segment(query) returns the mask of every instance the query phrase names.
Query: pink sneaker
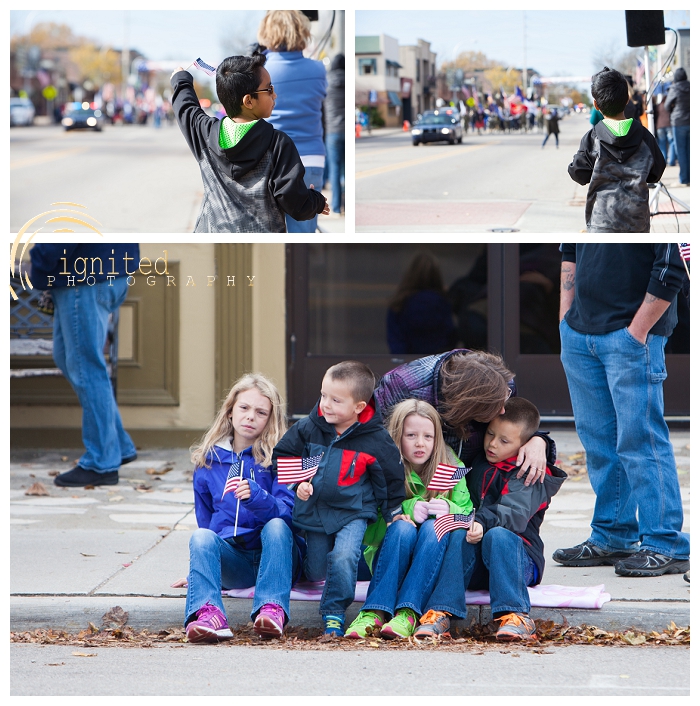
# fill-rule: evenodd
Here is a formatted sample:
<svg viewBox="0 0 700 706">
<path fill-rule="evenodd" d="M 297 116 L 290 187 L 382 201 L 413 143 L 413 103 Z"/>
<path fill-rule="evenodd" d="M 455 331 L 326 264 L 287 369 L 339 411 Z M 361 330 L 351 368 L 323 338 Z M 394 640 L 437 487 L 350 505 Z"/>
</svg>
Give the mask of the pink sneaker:
<svg viewBox="0 0 700 706">
<path fill-rule="evenodd" d="M 284 610 L 276 604 L 268 603 L 261 608 L 255 620 L 253 629 L 260 637 L 269 639 L 282 637 L 284 631 L 285 615 Z"/>
<path fill-rule="evenodd" d="M 232 638 L 233 634 L 230 629 L 225 616 L 216 606 L 207 603 L 196 612 L 196 619 L 186 625 L 186 633 L 188 641 L 193 643 L 198 642 L 215 642 Z"/>
</svg>

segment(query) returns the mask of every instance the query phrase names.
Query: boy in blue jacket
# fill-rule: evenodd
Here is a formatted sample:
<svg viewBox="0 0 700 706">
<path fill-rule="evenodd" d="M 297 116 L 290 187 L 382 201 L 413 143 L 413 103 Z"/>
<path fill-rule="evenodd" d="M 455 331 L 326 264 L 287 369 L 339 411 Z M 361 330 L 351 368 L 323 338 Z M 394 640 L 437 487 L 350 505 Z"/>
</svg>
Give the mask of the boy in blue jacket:
<svg viewBox="0 0 700 706">
<path fill-rule="evenodd" d="M 309 464 L 310 458 L 318 467 L 312 478 L 299 484 L 293 515 L 294 526 L 306 531 L 307 553 L 304 569 L 308 580 L 325 582 L 319 609 L 324 621 L 326 635 L 340 638 L 344 633 L 345 611 L 354 599 L 362 541 L 368 524 L 376 521 L 378 507 L 388 525 L 402 512 L 401 504 L 405 498 L 403 465 L 399 451 L 383 424 L 373 400 L 374 375 L 366 365 L 357 361 L 344 361 L 328 369 L 323 380 L 320 399 L 308 417 L 296 423 L 277 444 L 273 455 L 279 473 L 281 457 L 300 457 Z"/>
</svg>

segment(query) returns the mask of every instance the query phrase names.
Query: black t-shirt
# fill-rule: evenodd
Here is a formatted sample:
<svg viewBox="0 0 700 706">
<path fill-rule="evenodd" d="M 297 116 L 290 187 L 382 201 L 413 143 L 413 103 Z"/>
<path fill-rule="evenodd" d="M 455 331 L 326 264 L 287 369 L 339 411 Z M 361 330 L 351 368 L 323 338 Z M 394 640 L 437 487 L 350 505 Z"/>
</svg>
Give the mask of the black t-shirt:
<svg viewBox="0 0 700 706">
<path fill-rule="evenodd" d="M 687 275 L 676 243 L 648 244 L 609 244 L 594 243 L 590 244 L 561 244 L 562 261 L 576 263 L 575 284 L 575 298 L 565 318 L 569 326 L 579 332 L 589 334 L 604 334 L 629 326 L 647 293 L 669 302 L 670 306 L 649 332 L 653 334 L 669 337 L 677 322 L 677 295 Z"/>
</svg>

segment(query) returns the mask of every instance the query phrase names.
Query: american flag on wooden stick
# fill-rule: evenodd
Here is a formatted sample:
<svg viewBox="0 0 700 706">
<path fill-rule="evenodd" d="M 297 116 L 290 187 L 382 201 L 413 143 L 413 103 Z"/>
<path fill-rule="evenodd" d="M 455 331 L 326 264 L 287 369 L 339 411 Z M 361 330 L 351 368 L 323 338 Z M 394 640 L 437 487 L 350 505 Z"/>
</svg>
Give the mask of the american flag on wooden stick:
<svg viewBox="0 0 700 706">
<path fill-rule="evenodd" d="M 235 492 L 242 478 L 242 470 L 240 461 L 233 461 L 229 470 L 222 494 L 222 499 L 229 492 Z"/>
<path fill-rule="evenodd" d="M 201 58 L 197 58 L 192 65 L 196 68 L 204 72 L 210 76 L 214 76 L 216 73 L 216 67 L 210 65 L 204 62 Z"/>
<path fill-rule="evenodd" d="M 455 487 L 459 480 L 465 477 L 470 469 L 443 464 L 438 464 L 434 473 L 426 489 L 442 492 L 450 490 Z"/>
<path fill-rule="evenodd" d="M 278 482 L 282 484 L 291 484 L 310 480 L 315 474 L 318 469 L 319 464 L 324 454 L 322 453 L 315 456 L 303 458 L 301 457 L 281 457 L 277 459 L 277 464 Z"/>
<path fill-rule="evenodd" d="M 473 512 L 468 515 L 460 514 L 450 514 L 444 515 L 436 519 L 434 523 L 435 534 L 439 542 L 446 533 L 459 529 L 470 529 L 474 516 Z"/>
</svg>

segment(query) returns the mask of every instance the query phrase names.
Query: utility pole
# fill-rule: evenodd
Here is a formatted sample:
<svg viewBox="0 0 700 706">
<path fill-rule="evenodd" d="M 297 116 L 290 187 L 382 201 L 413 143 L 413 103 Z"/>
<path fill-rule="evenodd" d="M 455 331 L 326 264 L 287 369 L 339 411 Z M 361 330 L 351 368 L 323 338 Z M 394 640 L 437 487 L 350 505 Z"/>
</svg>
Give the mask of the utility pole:
<svg viewBox="0 0 700 706">
<path fill-rule="evenodd" d="M 527 43 L 526 34 L 526 13 L 527 12 L 523 11 L 523 67 L 522 71 L 523 91 L 524 95 L 527 96 L 528 79 L 527 74 L 527 54 L 526 47 Z"/>
<path fill-rule="evenodd" d="M 122 79 L 122 100 L 126 101 L 126 92 L 130 68 L 129 54 L 129 36 L 128 25 L 129 19 L 128 14 L 128 10 L 124 10 L 124 37 L 121 55 Z"/>
</svg>

